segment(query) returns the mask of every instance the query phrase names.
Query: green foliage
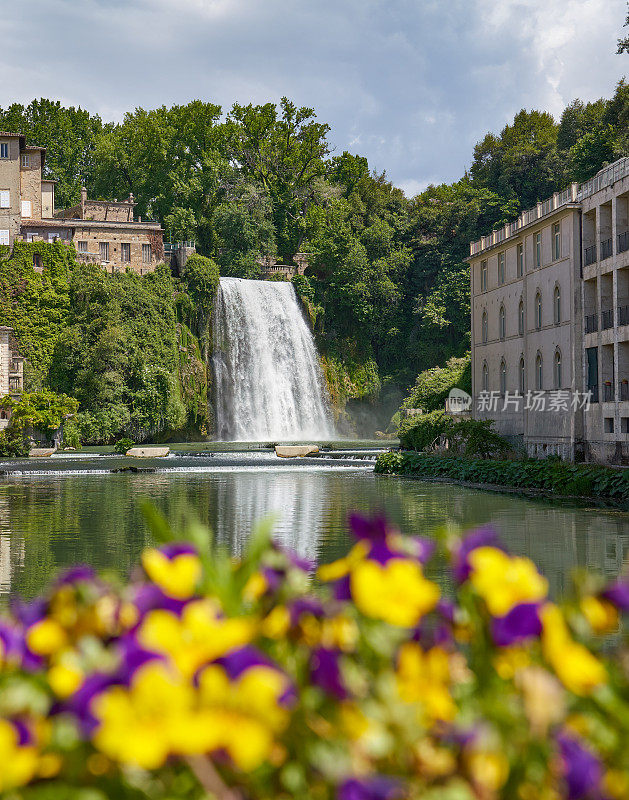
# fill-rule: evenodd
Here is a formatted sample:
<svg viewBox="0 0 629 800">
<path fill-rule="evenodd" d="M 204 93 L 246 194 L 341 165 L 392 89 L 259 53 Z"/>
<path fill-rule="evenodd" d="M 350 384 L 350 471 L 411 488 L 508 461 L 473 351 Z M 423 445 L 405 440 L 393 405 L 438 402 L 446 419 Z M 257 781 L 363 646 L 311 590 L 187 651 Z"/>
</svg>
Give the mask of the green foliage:
<svg viewBox="0 0 629 800">
<path fill-rule="evenodd" d="M 512 448 L 507 441 L 493 430 L 492 422 L 488 420 L 483 421 L 466 418 L 456 418 L 437 410 L 428 413 L 408 417 L 401 422 L 398 432 L 400 443 L 403 448 L 420 451 L 437 447 L 444 447 L 451 453 L 460 453 L 469 457 L 490 458 L 506 454 Z"/>
<path fill-rule="evenodd" d="M 25 392 L 20 395 L 19 400 L 15 400 L 9 396 L 4 397 L 0 402 L 3 407 L 12 409 L 10 426 L 18 430 L 23 430 L 30 427 L 46 433 L 60 428 L 65 418 L 77 412 L 79 405 L 77 400 L 64 394 L 58 394 L 45 388 L 34 392 Z"/>
<path fill-rule="evenodd" d="M 116 442 L 114 446 L 114 452 L 121 454 L 126 454 L 126 452 L 134 446 L 133 440 L 127 437 L 123 437 Z"/>
<path fill-rule="evenodd" d="M 16 426 L 9 426 L 0 432 L 0 457 L 4 458 L 9 457 L 27 457 L 29 452 L 29 445 L 22 429 Z"/>
<path fill-rule="evenodd" d="M 530 490 L 540 490 L 551 495 L 580 496 L 627 508 L 629 501 L 629 475 L 625 470 L 596 465 L 571 464 L 552 460 L 496 460 L 450 457 L 405 451 L 384 453 L 378 457 L 375 469 L 378 473 L 408 474 L 429 478 L 438 478 Z"/>
<path fill-rule="evenodd" d="M 470 355 L 459 358 L 453 357 L 449 359 L 444 367 L 433 367 L 419 374 L 409 395 L 402 403 L 402 409 L 415 408 L 425 411 L 442 410 L 446 399 L 452 389 L 456 387 L 471 394 L 471 368 Z"/>
</svg>

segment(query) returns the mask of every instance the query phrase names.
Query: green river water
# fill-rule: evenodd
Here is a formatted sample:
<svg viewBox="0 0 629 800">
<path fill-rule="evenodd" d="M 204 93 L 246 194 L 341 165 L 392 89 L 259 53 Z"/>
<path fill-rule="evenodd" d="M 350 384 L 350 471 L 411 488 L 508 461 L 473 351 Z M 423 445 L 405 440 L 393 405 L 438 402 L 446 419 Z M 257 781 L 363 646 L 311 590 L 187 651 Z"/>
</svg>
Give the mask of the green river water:
<svg viewBox="0 0 629 800">
<path fill-rule="evenodd" d="M 344 553 L 349 545 L 344 521 L 348 512 L 381 509 L 407 533 L 427 534 L 438 525 L 452 523 L 468 527 L 493 521 L 511 550 L 531 556 L 550 580 L 552 593 L 563 594 L 574 568 L 586 566 L 616 576 L 629 549 L 629 513 L 573 507 L 460 487 L 374 474 L 372 462 L 319 460 L 280 462 L 273 454 L 257 452 L 169 458 L 140 464 L 140 468 L 156 471 L 138 473 L 109 471 L 128 466 L 129 460 L 100 456 L 0 464 L 5 473 L 0 484 L 0 595 L 5 597 L 14 592 L 33 597 L 59 568 L 84 561 L 98 568 L 127 573 L 150 538 L 137 503 L 148 498 L 177 526 L 190 510 L 211 526 L 216 537 L 237 553 L 244 547 L 254 521 L 269 513 L 277 514 L 276 538 L 303 554 L 326 562 Z"/>
</svg>

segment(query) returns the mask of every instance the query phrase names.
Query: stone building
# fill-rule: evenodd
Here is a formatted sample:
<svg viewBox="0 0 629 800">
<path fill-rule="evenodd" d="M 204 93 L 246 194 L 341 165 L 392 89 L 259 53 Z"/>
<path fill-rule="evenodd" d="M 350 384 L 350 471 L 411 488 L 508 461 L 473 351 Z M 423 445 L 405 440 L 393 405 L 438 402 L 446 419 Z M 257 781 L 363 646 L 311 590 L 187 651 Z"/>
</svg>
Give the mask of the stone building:
<svg viewBox="0 0 629 800">
<path fill-rule="evenodd" d="M 20 356 L 11 335 L 13 329 L 6 326 L 0 326 L 0 398 L 7 396 L 17 397 L 23 392 L 24 368 L 24 358 Z M 7 426 L 10 418 L 10 410 L 0 408 L 0 430 Z"/>
<path fill-rule="evenodd" d="M 159 223 L 134 219 L 134 200 L 132 194 L 127 200 L 101 201 L 88 199 L 86 190 L 82 189 L 80 203 L 71 208 L 55 212 L 54 190 L 55 181 L 43 177 L 42 173 L 45 163 L 46 149 L 27 145 L 24 135 L 0 132 L 0 244 L 12 245 L 17 238 L 27 241 L 45 240 L 49 242 L 60 240 L 75 244 L 79 261 L 100 264 L 111 273 L 129 268 L 140 274 L 150 273 L 163 258 L 163 231 Z"/>
<path fill-rule="evenodd" d="M 520 439 L 530 455 L 605 460 L 629 456 L 629 328 L 625 332 L 624 323 L 629 323 L 629 159 L 621 159 L 583 185 L 574 185 L 521 214 L 517 220 L 470 244 L 473 415 L 494 420 L 497 431 Z"/>
<path fill-rule="evenodd" d="M 285 278 L 289 279 L 297 275 L 303 275 L 308 266 L 308 254 L 299 252 L 292 257 L 293 264 L 278 264 L 275 258 L 269 257 L 265 257 L 259 260 L 262 272 L 262 277 L 266 279 L 282 274 Z"/>
</svg>

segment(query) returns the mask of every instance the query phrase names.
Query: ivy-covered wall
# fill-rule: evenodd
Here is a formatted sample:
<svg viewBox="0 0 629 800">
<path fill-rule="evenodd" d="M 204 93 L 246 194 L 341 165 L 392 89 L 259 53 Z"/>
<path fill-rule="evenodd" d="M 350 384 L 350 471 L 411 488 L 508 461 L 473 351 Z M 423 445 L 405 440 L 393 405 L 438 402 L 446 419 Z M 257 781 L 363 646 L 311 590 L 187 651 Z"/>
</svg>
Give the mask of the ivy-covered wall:
<svg viewBox="0 0 629 800">
<path fill-rule="evenodd" d="M 218 282 L 218 267 L 208 259 L 196 257 L 182 277 L 174 280 L 167 266 L 159 265 L 154 273 L 141 277 L 131 272 L 108 275 L 99 266 L 78 264 L 73 248 L 61 243 L 16 243 L 11 253 L 0 254 L 0 323 L 12 326 L 22 354 L 27 358 L 26 389 L 46 387 L 75 397 L 81 405 L 78 413 L 69 424 L 69 434 L 86 443 L 108 443 L 125 434 L 137 440 L 207 436 L 213 432 L 209 397 L 208 348 L 210 311 Z"/>
</svg>

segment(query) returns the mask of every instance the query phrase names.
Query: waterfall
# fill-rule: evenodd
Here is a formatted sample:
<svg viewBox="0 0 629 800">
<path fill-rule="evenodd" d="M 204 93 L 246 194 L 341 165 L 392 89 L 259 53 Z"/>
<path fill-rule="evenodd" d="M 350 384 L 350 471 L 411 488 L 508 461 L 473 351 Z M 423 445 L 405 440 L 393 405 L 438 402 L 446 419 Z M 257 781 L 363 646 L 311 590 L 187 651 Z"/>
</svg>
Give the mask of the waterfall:
<svg viewBox="0 0 629 800">
<path fill-rule="evenodd" d="M 216 396 L 216 418 L 218 439 L 229 441 L 313 441 L 334 439 L 335 432 L 313 336 L 303 316 L 292 283 L 232 278 L 221 278 L 214 312 L 214 350 L 213 361 Z"/>
</svg>

